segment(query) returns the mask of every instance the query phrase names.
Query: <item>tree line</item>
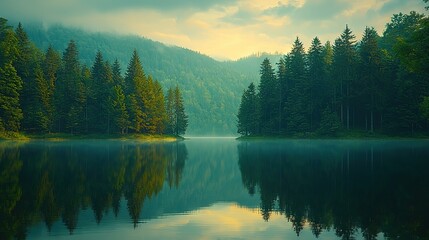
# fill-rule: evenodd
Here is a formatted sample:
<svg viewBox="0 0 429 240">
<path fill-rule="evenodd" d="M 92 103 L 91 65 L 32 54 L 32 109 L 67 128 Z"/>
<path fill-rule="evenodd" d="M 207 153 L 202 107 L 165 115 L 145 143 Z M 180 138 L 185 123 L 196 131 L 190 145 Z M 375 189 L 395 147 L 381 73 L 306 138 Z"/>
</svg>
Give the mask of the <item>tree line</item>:
<svg viewBox="0 0 429 240">
<path fill-rule="evenodd" d="M 267 58 L 261 64 L 259 86 L 251 83 L 243 93 L 238 113 L 238 132 L 242 135 L 281 135 L 300 136 L 323 135 L 335 136 L 341 131 L 350 132 L 354 131 L 389 134 L 411 134 L 428 132 L 429 108 L 429 48 L 428 44 L 429 28 L 429 18 L 413 11 L 408 14 L 395 14 L 385 28 L 383 36 L 379 36 L 374 28 L 366 27 L 361 40 L 357 42 L 355 35 L 347 25 L 342 33 L 332 45 L 329 41 L 322 45 L 318 37 L 314 38 L 307 53 L 300 39 L 296 38 L 291 51 L 278 61 L 276 70 Z"/>
<path fill-rule="evenodd" d="M 134 51 L 127 68 L 125 78 L 121 74 L 121 67 L 117 59 L 113 64 L 104 60 L 101 51 L 97 52 L 92 67 L 87 67 L 79 62 L 77 44 L 72 39 L 61 56 L 51 45 L 44 53 L 35 47 L 28 37 L 20 23 L 14 31 L 7 23 L 6 19 L 0 18 L 0 86 L 0 132 L 48 133 L 52 132 L 78 134 L 86 134 L 93 133 L 100 134 L 125 133 L 170 134 L 179 135 L 184 134 L 188 125 L 188 118 L 185 112 L 182 95 L 178 86 L 169 89 L 165 97 L 161 84 L 151 76 L 146 75 L 136 50 Z"/>
</svg>

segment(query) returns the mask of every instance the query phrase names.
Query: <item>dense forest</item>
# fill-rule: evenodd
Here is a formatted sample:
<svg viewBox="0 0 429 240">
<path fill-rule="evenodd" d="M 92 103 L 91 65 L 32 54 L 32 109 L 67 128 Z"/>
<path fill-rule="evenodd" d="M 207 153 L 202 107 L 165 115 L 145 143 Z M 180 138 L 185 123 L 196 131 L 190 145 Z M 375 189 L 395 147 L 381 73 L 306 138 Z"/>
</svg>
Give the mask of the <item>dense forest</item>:
<svg viewBox="0 0 429 240">
<path fill-rule="evenodd" d="M 49 133 L 53 132 L 78 134 L 86 134 L 93 133 L 100 134 L 125 133 L 168 134 L 181 135 L 185 133 L 188 123 L 188 117 L 185 112 L 182 95 L 178 86 L 169 89 L 165 97 L 161 84 L 150 75 L 145 74 L 138 53 L 134 50 L 126 71 L 125 77 L 122 76 L 120 63 L 116 60 L 112 63 L 104 60 L 101 50 L 97 52 L 90 68 L 79 61 L 77 45 L 74 40 L 70 40 L 61 57 L 59 53 L 52 47 L 48 47 L 45 53 L 39 50 L 29 39 L 21 24 L 14 30 L 8 25 L 6 19 L 0 18 L 0 25 L 0 105 L 0 132 Z"/>
<path fill-rule="evenodd" d="M 300 39 L 296 38 L 291 51 L 279 60 L 275 69 L 269 59 L 265 59 L 260 66 L 260 81 L 258 85 L 251 83 L 243 93 L 238 112 L 238 132 L 242 135 L 280 135 L 305 137 L 310 136 L 335 136 L 342 132 L 347 134 L 356 133 L 403 135 L 428 134 L 429 127 L 429 18 L 413 11 L 408 14 L 394 14 L 380 37 L 375 29 L 370 27 L 365 28 L 361 41 L 357 41 L 352 31 L 347 25 L 342 33 L 332 45 L 329 41 L 324 44 L 316 36 L 312 41 L 310 49 L 306 52 Z"/>
<path fill-rule="evenodd" d="M 236 94 L 251 82 L 259 80 L 257 67 L 260 62 L 258 56 L 252 56 L 235 61 L 220 62 L 192 50 L 167 45 L 138 36 L 130 36 L 106 33 L 100 33 L 88 32 L 78 29 L 57 25 L 46 26 L 35 22 L 30 23 L 24 22 L 23 24 L 29 37 L 37 47 L 44 50 L 51 46 L 55 49 L 62 50 L 67 47 L 67 43 L 70 39 L 74 39 L 79 49 L 79 58 L 82 64 L 89 66 L 91 65 L 98 50 L 102 51 L 104 59 L 112 63 L 117 59 L 121 66 L 126 66 L 134 49 L 136 49 L 141 59 L 142 64 L 146 74 L 154 76 L 166 88 L 178 85 L 182 92 L 186 111 L 189 116 L 189 126 L 187 130 L 187 135 L 233 135 L 236 131 L 236 118 L 235 114 L 240 102 L 240 94 Z M 14 27 L 19 24 L 13 22 Z M 272 59 L 277 62 L 277 57 Z M 269 57 L 270 55 L 263 55 Z"/>
</svg>

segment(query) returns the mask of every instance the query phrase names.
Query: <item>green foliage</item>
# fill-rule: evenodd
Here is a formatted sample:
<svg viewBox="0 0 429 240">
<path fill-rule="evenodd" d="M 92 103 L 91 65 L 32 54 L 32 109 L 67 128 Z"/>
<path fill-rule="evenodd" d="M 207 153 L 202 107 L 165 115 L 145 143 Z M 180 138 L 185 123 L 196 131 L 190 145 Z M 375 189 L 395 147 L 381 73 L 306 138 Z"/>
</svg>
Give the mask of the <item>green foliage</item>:
<svg viewBox="0 0 429 240">
<path fill-rule="evenodd" d="M 261 80 L 258 94 L 260 98 L 258 103 L 261 116 L 258 123 L 262 128 L 262 133 L 267 135 L 312 136 L 310 134 L 334 136 L 344 127 L 346 135 L 355 131 L 365 132 L 369 134 L 396 134 L 413 135 L 418 131 L 424 134 L 429 131 L 428 119 L 426 115 L 426 98 L 429 91 L 428 64 L 428 18 L 413 11 L 408 14 L 395 14 L 387 25 L 381 38 L 373 28 L 366 27 L 361 41 L 357 42 L 348 25 L 332 47 L 328 41 L 323 47 L 318 37 L 314 38 L 307 55 L 298 37 L 295 41 L 292 50 L 277 62 L 277 76 L 273 77 L 272 70 L 268 60 L 262 61 Z M 248 101 L 244 92 L 239 110 L 238 132 L 243 135 L 255 135 L 259 133 L 250 133 L 245 127 L 243 113 Z"/>
<path fill-rule="evenodd" d="M 307 66 L 307 59 L 302 42 L 297 38 L 295 41 L 291 51 L 286 58 L 286 68 L 288 85 L 286 102 L 284 103 L 285 109 L 284 115 L 286 118 L 286 132 L 294 134 L 300 132 L 306 133 L 310 131 L 311 124 L 310 121 L 310 87 Z"/>
<path fill-rule="evenodd" d="M 240 105 L 237 116 L 238 120 L 237 127 L 238 128 L 237 132 L 240 134 L 245 136 L 250 135 L 254 135 L 259 133 L 258 124 L 259 124 L 258 107 L 258 99 L 255 87 L 252 82 L 244 92 L 242 96 Z"/>
<path fill-rule="evenodd" d="M 429 97 L 427 96 L 425 96 L 420 104 L 420 110 L 423 117 L 427 120 L 429 120 Z"/>
<path fill-rule="evenodd" d="M 7 131 L 13 131 L 18 132 L 20 129 L 20 122 L 23 117 L 22 111 L 20 107 L 19 101 L 20 91 L 22 87 L 22 81 L 17 74 L 15 68 L 9 63 L 7 63 L 0 67 L 0 117 L 1 121 L 0 122 L 1 128 Z"/>
<path fill-rule="evenodd" d="M 136 49 L 128 65 L 125 78 L 122 77 L 120 64 L 117 59 L 112 66 L 105 60 L 101 51 L 97 51 L 91 69 L 81 64 L 76 42 L 71 40 L 63 53 L 62 57 L 50 46 L 43 55 L 30 41 L 21 24 L 17 27 L 15 33 L 5 19 L 1 19 L 0 51 L 2 64 L 0 68 L 2 74 L 0 81 L 5 86 L 1 89 L 0 101 L 1 105 L 0 132 L 20 131 L 21 119 L 24 132 L 42 133 L 53 132 L 62 133 L 67 132 L 71 134 L 79 133 L 92 134 L 128 133 L 129 129 L 135 133 L 162 134 L 166 132 L 177 135 L 185 133 L 188 125 L 188 117 L 184 110 L 184 102 L 178 86 L 172 91 L 171 98 L 170 115 L 167 115 L 163 89 L 160 82 L 145 74 Z M 73 225 L 73 221 L 67 224 Z"/>
<path fill-rule="evenodd" d="M 332 112 L 328 107 L 322 112 L 320 124 L 320 128 L 318 129 L 318 133 L 325 136 L 336 136 L 337 132 L 341 129 L 341 124 L 339 119 L 335 112 Z"/>
<path fill-rule="evenodd" d="M 5 19 L 0 17 L 0 66 L 4 66 L 6 63 L 10 63 L 14 62 L 17 58 L 19 53 L 18 46 L 18 40 L 14 32 L 11 27 L 7 24 L 7 20 Z"/>
<path fill-rule="evenodd" d="M 328 88 L 327 64 L 328 64 L 330 56 L 329 55 L 331 50 L 329 48 L 330 46 L 328 42 L 327 48 L 324 54 L 324 48 L 321 43 L 319 39 L 315 37 L 312 42 L 311 46 L 308 53 L 308 79 L 310 90 L 309 102 L 310 120 L 310 130 L 318 129 L 317 123 L 319 123 L 321 118 L 322 110 L 327 101 L 329 95 L 327 94 Z"/>
<path fill-rule="evenodd" d="M 185 111 L 183 100 L 180 90 L 177 85 L 175 89 L 169 88 L 167 94 L 165 101 L 165 120 L 166 124 L 165 131 L 168 134 L 173 134 L 177 136 L 185 134 L 188 124 L 188 117 Z"/>
<path fill-rule="evenodd" d="M 104 133 L 110 133 L 110 129 L 111 115 L 110 111 L 111 109 L 111 98 L 113 86 L 113 74 L 109 64 L 103 61 L 103 57 L 101 52 L 98 52 L 95 58 L 94 63 L 91 69 L 91 76 L 89 84 L 89 91 L 87 94 L 87 99 L 89 132 Z"/>
<path fill-rule="evenodd" d="M 352 31 L 348 28 L 347 24 L 345 29 L 341 35 L 340 38 L 336 39 L 334 47 L 333 64 L 333 75 L 337 91 L 339 96 L 335 96 L 337 103 L 336 109 L 339 109 L 341 123 L 347 127 L 347 129 L 350 129 L 350 115 L 351 101 L 353 97 L 352 95 L 354 92 L 354 87 L 356 83 L 357 71 L 356 73 L 357 61 L 357 54 L 355 46 L 355 37 L 352 33 Z"/>
<path fill-rule="evenodd" d="M 167 92 L 166 99 L 165 99 L 166 119 L 166 125 L 165 132 L 168 134 L 173 134 L 174 132 L 175 121 L 174 108 L 174 93 L 172 88 L 169 88 Z"/>
<path fill-rule="evenodd" d="M 63 61 L 62 67 L 59 72 L 59 77 L 57 81 L 56 98 L 56 107 L 58 127 L 58 131 L 61 132 L 66 129 L 71 133 L 78 132 L 82 132 L 84 120 L 84 110 L 83 106 L 85 105 L 85 88 L 81 73 L 81 67 L 78 58 L 78 52 L 76 44 L 72 39 L 63 54 L 62 63 Z"/>
<path fill-rule="evenodd" d="M 147 81 L 141 65 L 139 57 L 136 50 L 134 50 L 133 55 L 128 65 L 127 72 L 125 78 L 125 94 L 127 97 L 127 104 L 131 119 L 131 124 L 129 127 L 138 133 L 144 131 L 144 121 L 146 118 L 145 113 L 142 108 L 147 106 L 144 105 L 144 89 L 145 82 Z"/>
<path fill-rule="evenodd" d="M 185 134 L 188 124 L 188 117 L 186 113 L 185 114 L 185 109 L 183 99 L 180 90 L 178 86 L 174 89 L 174 104 L 173 102 L 174 110 L 174 114 L 175 124 L 173 130 L 174 128 L 174 134 L 178 136 L 181 135 Z"/>
<path fill-rule="evenodd" d="M 112 118 L 115 124 L 116 131 L 121 132 L 119 133 L 123 134 L 127 131 L 126 130 L 130 123 L 129 121 L 129 117 L 128 112 L 126 106 L 126 102 L 125 100 L 126 98 L 122 89 L 120 85 L 116 85 L 113 89 L 112 104 L 113 102 L 112 111 L 113 109 Z"/>
<path fill-rule="evenodd" d="M 154 111 L 152 116 L 151 117 L 153 123 L 154 129 L 153 133 L 156 133 L 161 134 L 165 132 L 167 117 L 165 102 L 165 100 L 163 90 L 161 85 L 160 82 L 155 80 L 153 83 L 154 98 L 153 101 Z"/>
<path fill-rule="evenodd" d="M 0 18 L 0 90 L 0 131 L 6 131 L 17 132 L 20 130 L 20 126 L 23 116 L 20 104 L 20 93 L 23 85 L 22 81 L 13 65 L 16 60 L 19 53 L 18 46 L 18 40 L 11 27 L 7 25 L 7 20 L 3 18 Z"/>
<path fill-rule="evenodd" d="M 427 75 L 429 74 L 429 17 L 424 17 L 419 20 L 415 27 L 415 29 L 408 38 L 400 38 L 396 46 L 396 50 L 402 63 L 412 72 L 416 72 L 421 73 Z"/>
<path fill-rule="evenodd" d="M 49 131 L 52 131 L 54 128 L 53 123 L 54 125 L 54 115 L 55 111 L 54 100 L 54 95 L 56 82 L 58 78 L 58 73 L 61 66 L 61 55 L 57 52 L 50 46 L 46 51 L 42 65 L 44 77 L 47 83 L 46 104 L 47 115 Z"/>
<path fill-rule="evenodd" d="M 258 87 L 259 91 L 259 101 L 264 104 L 260 105 L 259 115 L 260 119 L 260 128 L 261 134 L 271 134 L 279 125 L 279 113 L 280 111 L 278 102 L 279 103 L 280 94 L 278 90 L 279 86 L 274 70 L 268 58 L 265 58 L 261 65 L 260 70 L 260 77 L 261 75 L 260 83 Z"/>
<path fill-rule="evenodd" d="M 102 52 L 104 59 L 112 63 L 117 59 L 120 66 L 125 66 L 121 73 L 124 75 L 134 49 L 138 52 L 146 76 L 150 75 L 161 83 L 165 90 L 178 85 L 183 94 L 184 105 L 189 116 L 189 127 L 186 133 L 194 135 L 233 135 L 236 131 L 236 110 L 239 106 L 240 96 L 235 93 L 240 91 L 252 82 L 259 82 L 258 69 L 260 56 L 254 56 L 236 61 L 219 62 L 209 57 L 187 49 L 167 45 L 136 36 L 124 36 L 102 33 L 91 33 L 76 29 L 53 25 L 48 28 L 36 23 L 26 23 L 25 27 L 31 40 L 41 49 L 46 49 L 51 45 L 58 50 L 66 49 L 68 40 L 74 39 L 79 46 L 79 57 L 82 65 L 92 66 L 94 58 L 98 50 Z M 262 55 L 269 58 L 276 62 L 280 55 Z M 127 91 L 123 88 L 126 96 L 128 96 Z"/>
</svg>

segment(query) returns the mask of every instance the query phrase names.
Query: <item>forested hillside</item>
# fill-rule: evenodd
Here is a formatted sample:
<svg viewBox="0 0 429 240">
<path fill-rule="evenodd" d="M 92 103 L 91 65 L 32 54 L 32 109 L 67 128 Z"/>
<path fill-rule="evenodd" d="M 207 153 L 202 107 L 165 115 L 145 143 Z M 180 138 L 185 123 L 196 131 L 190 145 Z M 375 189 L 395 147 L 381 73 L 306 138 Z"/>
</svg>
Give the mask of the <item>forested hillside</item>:
<svg viewBox="0 0 429 240">
<path fill-rule="evenodd" d="M 124 134 L 128 133 L 147 134 L 168 134 L 181 135 L 185 134 L 188 124 L 188 117 L 185 111 L 181 92 L 177 84 L 174 89 L 170 87 L 165 98 L 162 85 L 150 75 L 145 74 L 138 53 L 134 50 L 126 70 L 125 77 L 121 74 L 120 64 L 117 60 L 112 64 L 104 60 L 102 53 L 98 50 L 91 67 L 82 64 L 78 59 L 79 51 L 74 41 L 70 40 L 62 55 L 51 47 L 44 52 L 34 46 L 20 23 L 15 29 L 8 25 L 6 19 L 0 17 L 0 134 L 9 135 L 21 132 L 38 134 L 53 133 L 88 134 Z"/>
<path fill-rule="evenodd" d="M 73 39 L 78 47 L 80 60 L 84 65 L 91 66 L 97 51 L 101 51 L 105 59 L 112 63 L 117 59 L 124 72 L 134 48 L 136 49 L 140 57 L 145 73 L 154 77 L 164 86 L 164 90 L 177 84 L 183 92 L 185 107 L 189 117 L 189 126 L 186 134 L 193 135 L 231 135 L 236 133 L 236 110 L 239 105 L 241 90 L 251 82 L 258 80 L 258 70 L 253 71 L 259 64 L 259 56 L 253 56 L 234 62 L 219 62 L 209 57 L 190 50 L 172 46 L 167 46 L 161 43 L 135 36 L 122 36 L 105 33 L 89 33 L 81 30 L 59 26 L 44 27 L 40 24 L 29 24 L 23 23 L 24 28 L 33 42 L 44 51 L 51 45 L 56 50 L 61 51 L 66 48 L 69 41 Z"/>
</svg>

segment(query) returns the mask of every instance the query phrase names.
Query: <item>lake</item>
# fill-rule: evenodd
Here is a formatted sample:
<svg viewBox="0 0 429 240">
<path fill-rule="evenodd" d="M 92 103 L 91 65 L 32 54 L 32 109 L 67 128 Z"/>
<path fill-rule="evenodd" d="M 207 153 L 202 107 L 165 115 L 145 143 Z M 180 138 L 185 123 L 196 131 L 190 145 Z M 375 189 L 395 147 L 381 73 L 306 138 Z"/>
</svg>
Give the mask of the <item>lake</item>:
<svg viewBox="0 0 429 240">
<path fill-rule="evenodd" d="M 429 239 L 429 141 L 423 140 L 344 140 L 262 140 L 240 141 L 230 138 L 192 138 L 184 141 L 171 143 L 141 143 L 134 141 L 104 140 L 69 141 L 56 142 L 40 141 L 21 142 L 5 141 L 0 142 L 0 239 L 240 239 Z"/>
</svg>

